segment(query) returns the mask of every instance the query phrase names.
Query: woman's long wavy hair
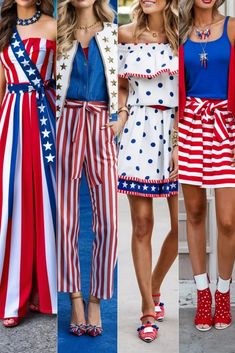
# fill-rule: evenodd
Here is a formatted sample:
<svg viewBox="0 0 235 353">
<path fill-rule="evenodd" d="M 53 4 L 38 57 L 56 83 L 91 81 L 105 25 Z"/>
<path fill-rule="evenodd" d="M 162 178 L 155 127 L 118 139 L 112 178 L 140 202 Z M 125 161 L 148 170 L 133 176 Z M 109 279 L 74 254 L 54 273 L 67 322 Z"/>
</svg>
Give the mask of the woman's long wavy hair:
<svg viewBox="0 0 235 353">
<path fill-rule="evenodd" d="M 178 53 L 179 34 L 178 29 L 178 0 L 166 0 L 166 6 L 163 13 L 165 31 L 167 39 L 175 55 L 179 54 Z M 134 34 L 136 40 L 146 29 L 146 24 L 148 16 L 144 13 L 139 0 L 136 0 L 133 5 L 132 12 L 131 16 L 132 20 L 136 22 L 136 30 Z"/>
<path fill-rule="evenodd" d="M 5 47 L 9 45 L 13 32 L 13 28 L 16 24 L 17 14 L 17 4 L 13 1 L 15 0 L 4 0 L 1 9 L 0 31 L 0 52 L 2 52 Z M 54 8 L 53 4 L 53 0 L 41 0 L 41 5 L 37 6 L 38 10 L 39 8 L 43 14 L 47 15 L 52 17 L 53 15 Z"/>
<path fill-rule="evenodd" d="M 194 0 L 181 0 L 179 9 L 180 11 L 180 30 L 179 28 L 180 34 L 180 43 L 182 44 L 185 42 L 192 31 L 193 27 L 194 17 Z M 218 8 L 226 1 L 224 0 L 217 0 L 214 6 L 214 14 L 218 13 Z"/>
<path fill-rule="evenodd" d="M 58 13 L 58 20 L 57 53 L 58 57 L 67 52 L 72 46 L 75 39 L 75 32 L 77 28 L 77 15 L 76 8 L 72 5 L 71 0 L 59 0 Z M 115 17 L 115 13 L 109 4 L 109 0 L 96 0 L 93 6 L 94 6 L 95 15 L 100 22 L 113 22 Z"/>
</svg>

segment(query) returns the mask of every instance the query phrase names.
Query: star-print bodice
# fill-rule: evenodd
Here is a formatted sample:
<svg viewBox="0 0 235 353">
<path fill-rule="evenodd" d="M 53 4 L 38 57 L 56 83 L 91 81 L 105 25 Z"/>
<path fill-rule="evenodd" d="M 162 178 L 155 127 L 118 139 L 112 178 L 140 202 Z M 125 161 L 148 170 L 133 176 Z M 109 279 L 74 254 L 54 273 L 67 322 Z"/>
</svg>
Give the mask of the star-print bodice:
<svg viewBox="0 0 235 353">
<path fill-rule="evenodd" d="M 147 106 L 154 105 L 160 105 L 172 108 L 178 106 L 178 58 L 173 55 L 170 45 L 162 43 L 163 44 L 119 44 L 119 76 L 129 80 L 129 88 L 128 105 L 133 106 L 139 106 L 143 105 Z"/>
<path fill-rule="evenodd" d="M 39 38 L 31 38 L 23 40 L 23 43 L 29 56 L 32 61 L 37 67 L 39 71 L 43 81 L 51 79 L 53 67 L 53 61 L 55 50 L 55 42 L 47 39 Z M 13 84 L 24 83 L 29 83 L 28 79 L 25 73 L 16 58 L 10 46 L 9 46 L 4 49 L 4 51 L 0 54 L 0 58 L 5 69 L 7 84 L 15 83 Z M 24 63 L 26 70 L 33 70 L 31 69 L 25 59 Z M 14 44 L 17 52 L 21 51 L 16 40 Z"/>
</svg>

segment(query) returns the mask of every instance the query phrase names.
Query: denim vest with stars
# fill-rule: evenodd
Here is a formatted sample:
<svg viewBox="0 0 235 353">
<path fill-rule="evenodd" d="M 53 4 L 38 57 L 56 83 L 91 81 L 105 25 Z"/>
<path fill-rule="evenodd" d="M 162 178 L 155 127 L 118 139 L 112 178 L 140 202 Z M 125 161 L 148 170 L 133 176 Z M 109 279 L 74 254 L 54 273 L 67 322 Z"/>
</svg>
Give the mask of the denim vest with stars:
<svg viewBox="0 0 235 353">
<path fill-rule="evenodd" d="M 98 46 L 103 62 L 104 69 L 106 81 L 106 85 L 108 94 L 108 101 L 109 107 L 110 119 L 112 119 L 112 114 L 117 114 L 118 104 L 117 59 L 117 25 L 112 23 L 104 22 L 103 25 L 103 30 L 97 33 L 94 37 Z M 74 41 L 72 48 L 68 52 L 63 54 L 57 61 L 57 111 L 56 113 L 57 119 L 61 117 L 63 110 L 65 101 L 67 94 L 69 88 L 74 59 L 77 52 L 78 46 L 78 42 Z"/>
</svg>

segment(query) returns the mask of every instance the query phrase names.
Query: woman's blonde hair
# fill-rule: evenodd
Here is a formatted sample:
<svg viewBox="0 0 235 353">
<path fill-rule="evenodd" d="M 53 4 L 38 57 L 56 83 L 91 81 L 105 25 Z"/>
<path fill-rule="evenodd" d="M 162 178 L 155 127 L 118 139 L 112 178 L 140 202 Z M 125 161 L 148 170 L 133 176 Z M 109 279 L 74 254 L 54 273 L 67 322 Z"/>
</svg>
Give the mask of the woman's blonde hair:
<svg viewBox="0 0 235 353">
<path fill-rule="evenodd" d="M 63 53 L 68 51 L 72 46 L 75 39 L 75 33 L 77 21 L 77 15 L 75 7 L 72 4 L 71 0 L 59 0 L 58 11 L 58 19 L 57 52 L 59 58 Z M 98 20 L 102 22 L 113 22 L 115 17 L 115 13 L 109 4 L 109 0 L 96 0 L 94 4 L 94 10 Z"/>
<path fill-rule="evenodd" d="M 166 36 L 169 43 L 174 53 L 178 54 L 179 33 L 178 30 L 178 0 L 166 0 L 166 4 L 165 8 L 163 12 L 164 24 Z M 146 30 L 146 25 L 148 17 L 149 16 L 144 13 L 139 0 L 136 0 L 133 5 L 132 12 L 131 16 L 132 20 L 136 22 L 136 30 L 134 34 L 136 39 Z"/>
<path fill-rule="evenodd" d="M 180 43 L 182 44 L 185 42 L 192 31 L 194 19 L 194 9 L 193 11 L 194 4 L 194 0 L 181 0 L 179 9 L 180 11 Z M 218 0 L 215 2 L 214 9 L 214 13 L 218 13 L 218 8 L 226 1 L 224 0 Z"/>
</svg>

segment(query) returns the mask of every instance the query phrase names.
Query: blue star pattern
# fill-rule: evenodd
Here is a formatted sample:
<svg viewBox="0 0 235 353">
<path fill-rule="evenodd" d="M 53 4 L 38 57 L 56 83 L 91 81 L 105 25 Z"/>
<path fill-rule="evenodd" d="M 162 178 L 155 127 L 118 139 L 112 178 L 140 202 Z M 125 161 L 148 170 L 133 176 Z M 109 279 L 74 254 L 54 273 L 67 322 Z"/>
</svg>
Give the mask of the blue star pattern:
<svg viewBox="0 0 235 353">
<path fill-rule="evenodd" d="M 178 190 L 178 182 L 174 181 L 169 181 L 169 180 L 164 182 L 158 181 L 154 181 L 148 182 L 135 179 L 125 179 L 125 177 L 119 177 L 118 184 L 118 190 L 124 193 L 135 195 L 150 197 L 150 196 L 155 197 L 159 196 L 159 197 L 163 196 L 166 197 L 172 195 L 177 194 Z"/>
<path fill-rule="evenodd" d="M 39 10 L 37 10 L 35 14 L 35 15 L 28 19 L 25 19 L 25 20 L 17 18 L 17 22 L 16 20 L 17 25 L 24 26 L 26 26 L 34 23 L 38 21 L 41 16 L 41 11 Z"/>
<path fill-rule="evenodd" d="M 178 191 L 178 184 L 177 180 L 169 181 L 170 169 L 170 164 L 172 156 L 171 133 L 173 127 L 175 115 L 175 109 L 178 104 L 178 78 L 177 74 L 178 66 L 178 61 L 173 55 L 169 45 L 139 44 L 136 45 L 130 44 L 119 45 L 119 75 L 128 78 L 129 86 L 128 106 L 130 110 L 130 114 L 123 131 L 120 141 L 118 161 L 118 171 L 119 177 L 118 190 L 124 193 L 149 197 L 155 197 L 175 195 Z"/>
<path fill-rule="evenodd" d="M 48 104 L 47 99 L 45 93 L 46 85 L 54 85 L 53 79 L 49 81 L 45 84 L 42 80 L 40 74 L 36 66 L 30 59 L 27 53 L 16 28 L 15 27 L 13 35 L 10 42 L 12 50 L 17 60 L 21 66 L 27 77 L 30 83 L 12 84 L 8 85 L 8 91 L 15 94 L 19 93 L 36 91 L 36 95 L 38 110 L 39 122 L 43 154 L 45 163 L 50 164 L 55 162 L 55 148 L 54 135 L 53 131 L 55 131 L 55 120 L 52 112 L 48 108 Z M 50 117 L 51 119 L 47 118 Z"/>
</svg>

